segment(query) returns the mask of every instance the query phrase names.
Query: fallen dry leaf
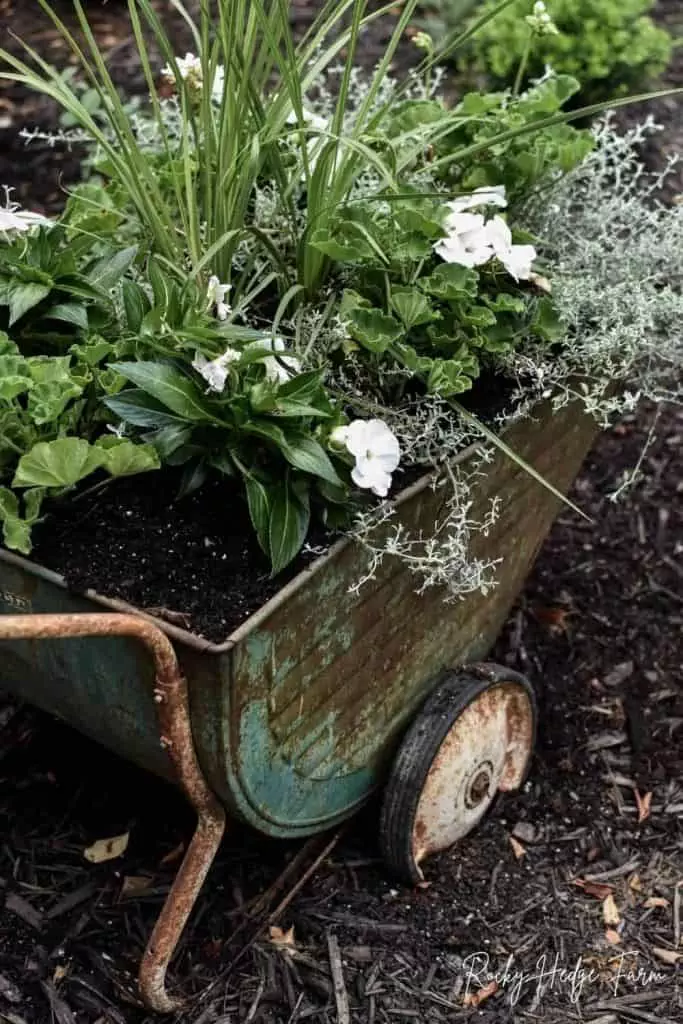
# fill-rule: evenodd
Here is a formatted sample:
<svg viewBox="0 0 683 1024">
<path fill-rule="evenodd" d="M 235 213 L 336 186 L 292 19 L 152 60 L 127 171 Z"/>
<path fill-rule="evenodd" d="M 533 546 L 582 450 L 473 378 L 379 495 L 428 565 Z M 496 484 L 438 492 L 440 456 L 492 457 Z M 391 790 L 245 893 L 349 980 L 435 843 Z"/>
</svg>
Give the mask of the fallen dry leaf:
<svg viewBox="0 0 683 1024">
<path fill-rule="evenodd" d="M 643 902 L 643 907 L 647 909 L 656 908 L 665 908 L 669 906 L 669 900 L 663 897 L 649 897 Z"/>
<path fill-rule="evenodd" d="M 551 632 L 562 633 L 566 633 L 568 626 L 567 619 L 571 613 L 569 609 L 561 607 L 544 607 L 536 606 L 532 608 L 532 614 L 537 621 L 547 626 Z"/>
<path fill-rule="evenodd" d="M 293 925 L 285 931 L 278 926 L 271 926 L 269 930 L 270 941 L 276 946 L 281 947 L 295 947 L 294 928 Z"/>
<path fill-rule="evenodd" d="M 602 901 L 613 892 L 613 887 L 607 884 L 576 878 L 573 883 L 584 890 L 587 894 L 596 898 Z"/>
<path fill-rule="evenodd" d="M 172 864 L 181 858 L 185 850 L 185 844 L 181 841 L 179 844 L 161 858 L 159 862 L 159 866 L 167 866 Z"/>
<path fill-rule="evenodd" d="M 611 892 L 604 900 L 602 904 L 603 915 L 603 919 L 606 925 L 613 926 L 620 924 L 621 920 L 620 914 L 613 896 Z"/>
<path fill-rule="evenodd" d="M 85 859 L 92 863 L 97 864 L 105 862 L 119 857 L 124 853 L 127 848 L 129 840 L 129 832 L 120 835 L 95 841 L 91 846 L 84 850 L 84 855 Z"/>
<path fill-rule="evenodd" d="M 153 881 L 152 877 L 145 875 L 124 876 L 119 896 L 120 900 L 134 898 L 143 895 L 149 891 Z"/>
<path fill-rule="evenodd" d="M 653 947 L 652 951 L 654 955 L 663 962 L 669 965 L 675 966 L 683 957 L 683 953 L 664 948 L 657 947 Z"/>
<path fill-rule="evenodd" d="M 61 965 L 57 965 L 54 971 L 52 981 L 56 985 L 67 975 L 68 971 L 68 967 Z"/>
<path fill-rule="evenodd" d="M 607 942 L 611 945 L 617 945 L 621 944 L 621 937 L 617 931 L 611 928 L 608 928 L 605 933 L 605 938 Z"/>
<path fill-rule="evenodd" d="M 526 855 L 526 848 L 512 835 L 508 837 L 515 857 L 518 861 Z"/>
<path fill-rule="evenodd" d="M 432 881 L 428 880 L 421 880 L 416 883 L 416 888 L 420 890 L 426 890 L 432 886 Z"/>
<path fill-rule="evenodd" d="M 640 892 L 642 889 L 642 883 L 640 878 L 638 874 L 634 873 L 628 880 L 628 885 L 630 889 L 636 892 Z"/>
<path fill-rule="evenodd" d="M 640 824 L 649 818 L 651 810 L 652 796 L 651 792 L 646 793 L 642 797 L 637 788 L 634 793 L 638 810 L 638 824 Z"/>
<path fill-rule="evenodd" d="M 493 995 L 495 994 L 499 987 L 497 981 L 494 979 L 481 989 L 476 992 L 467 992 L 463 1000 L 464 1007 L 477 1007 Z"/>
</svg>

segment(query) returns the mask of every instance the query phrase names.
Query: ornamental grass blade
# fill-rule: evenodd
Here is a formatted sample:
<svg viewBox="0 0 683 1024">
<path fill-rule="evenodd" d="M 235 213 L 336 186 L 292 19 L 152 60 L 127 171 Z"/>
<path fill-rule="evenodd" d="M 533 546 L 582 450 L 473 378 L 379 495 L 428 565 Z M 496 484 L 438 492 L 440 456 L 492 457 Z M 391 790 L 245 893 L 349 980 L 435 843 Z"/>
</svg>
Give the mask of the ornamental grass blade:
<svg viewBox="0 0 683 1024">
<path fill-rule="evenodd" d="M 575 512 L 588 522 L 593 520 L 585 513 L 532 466 L 520 456 L 498 435 L 488 427 L 477 417 L 464 408 L 460 403 L 451 398 L 450 403 L 466 421 L 470 423 L 488 440 L 505 455 L 526 472 L 535 480 L 564 504 Z"/>
</svg>

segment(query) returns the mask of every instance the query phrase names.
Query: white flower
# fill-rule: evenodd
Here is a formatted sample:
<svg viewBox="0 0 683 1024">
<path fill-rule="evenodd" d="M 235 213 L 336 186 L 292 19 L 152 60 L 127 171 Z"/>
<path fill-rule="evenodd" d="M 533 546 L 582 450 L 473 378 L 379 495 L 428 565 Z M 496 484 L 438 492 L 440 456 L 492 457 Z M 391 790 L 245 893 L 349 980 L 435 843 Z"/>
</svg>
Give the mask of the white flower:
<svg viewBox="0 0 683 1024">
<path fill-rule="evenodd" d="M 472 194 L 457 198 L 445 204 L 454 215 L 483 205 L 494 205 L 503 209 L 507 206 L 506 191 L 504 184 L 499 186 L 484 186 L 474 190 Z M 446 219 L 446 226 L 448 229 L 450 216 Z"/>
<path fill-rule="evenodd" d="M 463 213 L 450 213 L 447 224 L 448 235 L 434 244 L 434 250 L 445 262 L 459 264 L 470 268 L 484 264 L 495 254 L 487 234 L 485 221 L 482 214 Z"/>
<path fill-rule="evenodd" d="M 220 282 L 217 276 L 213 275 L 209 279 L 207 291 L 207 299 L 210 306 L 214 306 L 216 311 L 216 315 L 219 320 L 226 320 L 232 308 L 225 302 L 225 297 L 231 286 Z"/>
<path fill-rule="evenodd" d="M 525 20 L 532 30 L 540 35 L 559 34 L 559 31 L 547 11 L 545 3 L 540 0 L 534 3 L 533 14 L 525 16 Z"/>
<path fill-rule="evenodd" d="M 248 344 L 247 348 L 265 349 L 275 354 L 268 356 L 264 356 L 262 360 L 265 370 L 267 379 L 276 383 L 285 383 L 292 377 L 301 372 L 301 364 L 298 358 L 290 355 L 279 355 L 287 350 L 282 338 L 263 338 Z"/>
<path fill-rule="evenodd" d="M 511 232 L 509 227 L 502 217 L 496 215 L 486 226 L 487 236 L 496 256 L 515 280 L 528 280 L 532 272 L 531 266 L 537 254 L 534 246 L 529 244 L 513 244 Z"/>
<path fill-rule="evenodd" d="M 0 233 L 26 232 L 33 227 L 51 223 L 49 219 L 37 213 L 21 209 L 18 203 L 11 202 L 9 198 L 11 189 L 5 188 L 6 205 L 0 207 Z"/>
<path fill-rule="evenodd" d="M 177 67 L 181 78 L 186 84 L 189 90 L 197 96 L 201 95 L 203 87 L 203 72 L 201 58 L 188 51 L 185 56 L 176 58 Z M 211 97 L 213 101 L 218 102 L 222 100 L 225 75 L 225 71 L 223 65 L 217 65 L 211 88 Z M 162 70 L 161 74 L 172 84 L 176 85 L 176 77 L 173 68 L 167 64 Z"/>
<path fill-rule="evenodd" d="M 192 363 L 192 367 L 205 379 L 208 385 L 208 390 L 222 394 L 228 377 L 230 364 L 240 359 L 240 352 L 229 346 L 220 357 L 210 361 L 200 352 L 195 352 L 195 358 Z"/>
<path fill-rule="evenodd" d="M 355 459 L 355 465 L 350 475 L 358 487 L 371 490 L 378 497 L 386 497 L 392 482 L 391 476 L 399 464 L 400 450 L 398 439 L 384 421 L 377 419 L 366 421 L 358 419 L 346 426 L 336 428 L 331 435 L 331 440 L 344 446 Z"/>
</svg>

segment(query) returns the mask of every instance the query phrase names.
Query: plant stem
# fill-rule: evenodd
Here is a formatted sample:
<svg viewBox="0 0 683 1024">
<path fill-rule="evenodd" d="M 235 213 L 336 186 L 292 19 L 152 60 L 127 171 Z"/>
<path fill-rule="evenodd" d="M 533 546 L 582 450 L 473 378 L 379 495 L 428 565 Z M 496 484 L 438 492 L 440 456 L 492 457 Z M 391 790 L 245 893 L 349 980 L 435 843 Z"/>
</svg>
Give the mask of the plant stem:
<svg viewBox="0 0 683 1024">
<path fill-rule="evenodd" d="M 523 82 L 529 59 L 533 36 L 533 31 L 529 30 L 524 50 L 520 61 L 512 90 L 512 96 L 518 96 Z"/>
</svg>

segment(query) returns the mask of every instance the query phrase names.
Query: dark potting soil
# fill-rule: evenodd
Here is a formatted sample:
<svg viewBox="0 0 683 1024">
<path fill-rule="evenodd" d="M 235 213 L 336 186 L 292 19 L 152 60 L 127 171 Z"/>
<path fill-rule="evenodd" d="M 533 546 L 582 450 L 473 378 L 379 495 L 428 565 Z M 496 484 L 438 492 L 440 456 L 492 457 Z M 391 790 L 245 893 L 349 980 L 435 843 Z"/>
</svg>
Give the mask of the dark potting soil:
<svg viewBox="0 0 683 1024">
<path fill-rule="evenodd" d="M 90 588 L 106 596 L 119 598 L 219 643 L 314 558 L 333 538 L 320 530 L 294 562 L 275 578 L 271 578 L 269 563 L 256 542 L 245 501 L 232 481 L 218 478 L 209 481 L 198 491 L 179 500 L 179 477 L 173 472 L 161 471 L 115 481 L 100 490 L 52 506 L 44 523 L 35 531 L 35 546 L 30 558 L 63 575 L 70 589 L 81 593 Z"/>
</svg>

